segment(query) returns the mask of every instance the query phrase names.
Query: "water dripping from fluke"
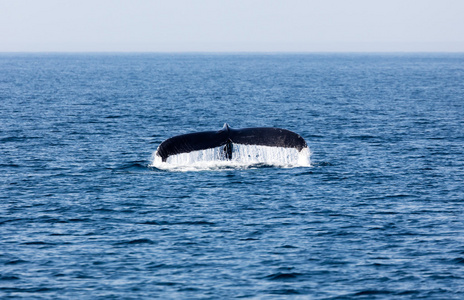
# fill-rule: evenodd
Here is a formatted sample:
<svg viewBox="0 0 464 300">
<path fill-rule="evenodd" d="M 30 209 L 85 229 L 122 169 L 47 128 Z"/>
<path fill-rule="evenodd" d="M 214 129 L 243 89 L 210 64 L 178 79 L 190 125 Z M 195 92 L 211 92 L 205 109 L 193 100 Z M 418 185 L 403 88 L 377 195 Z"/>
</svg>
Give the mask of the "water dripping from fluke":
<svg viewBox="0 0 464 300">
<path fill-rule="evenodd" d="M 221 130 L 186 134 L 170 138 L 161 143 L 155 153 L 153 153 L 149 167 L 165 170 L 179 170 L 183 171 L 196 170 L 242 169 L 271 166 L 276 167 L 310 167 L 310 151 L 304 139 L 296 133 L 285 129 L 264 127 L 256 128 L 233 129 L 226 123 Z"/>
</svg>

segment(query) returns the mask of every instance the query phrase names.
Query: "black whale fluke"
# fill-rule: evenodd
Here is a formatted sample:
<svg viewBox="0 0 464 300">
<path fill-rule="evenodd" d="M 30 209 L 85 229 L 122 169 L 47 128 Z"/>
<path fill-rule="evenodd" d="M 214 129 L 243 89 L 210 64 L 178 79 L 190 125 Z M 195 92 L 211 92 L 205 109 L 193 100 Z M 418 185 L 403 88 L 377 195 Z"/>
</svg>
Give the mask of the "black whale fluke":
<svg viewBox="0 0 464 300">
<path fill-rule="evenodd" d="M 308 146 L 305 141 L 300 135 L 285 129 L 268 127 L 264 127 L 237 129 L 232 129 L 226 122 L 220 131 L 210 131 L 185 134 L 169 138 L 160 144 L 155 154 L 162 158 L 162 161 L 166 161 L 169 156 L 173 155 L 223 146 L 224 153 L 224 157 L 228 159 L 232 159 L 233 148 L 233 144 L 271 146 L 289 148 L 294 148 L 300 151 Z"/>
</svg>

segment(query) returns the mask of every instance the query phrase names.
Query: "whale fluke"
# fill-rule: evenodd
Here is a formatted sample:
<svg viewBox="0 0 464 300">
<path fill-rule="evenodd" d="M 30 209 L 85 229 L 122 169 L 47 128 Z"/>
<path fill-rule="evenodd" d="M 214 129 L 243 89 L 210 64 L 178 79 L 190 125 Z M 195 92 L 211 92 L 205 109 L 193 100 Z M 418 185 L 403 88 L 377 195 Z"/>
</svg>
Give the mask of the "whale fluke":
<svg viewBox="0 0 464 300">
<path fill-rule="evenodd" d="M 160 156 L 164 163 L 169 156 L 183 153 L 219 147 L 223 147 L 224 158 L 228 159 L 232 159 L 233 151 L 233 144 L 253 145 L 290 148 L 294 148 L 300 151 L 308 146 L 305 141 L 300 135 L 285 129 L 268 127 L 264 127 L 237 129 L 233 129 L 226 123 L 222 129 L 218 131 L 210 131 L 185 134 L 169 138 L 160 144 L 155 154 Z"/>
</svg>

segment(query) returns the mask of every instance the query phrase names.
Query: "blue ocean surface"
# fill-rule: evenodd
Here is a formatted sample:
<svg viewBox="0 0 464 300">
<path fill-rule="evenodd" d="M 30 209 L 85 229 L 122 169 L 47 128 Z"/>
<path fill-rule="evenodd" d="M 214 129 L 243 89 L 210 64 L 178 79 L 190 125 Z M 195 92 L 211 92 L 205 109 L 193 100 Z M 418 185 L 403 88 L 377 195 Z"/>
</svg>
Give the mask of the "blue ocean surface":
<svg viewBox="0 0 464 300">
<path fill-rule="evenodd" d="M 464 299 L 464 54 L 0 54 L 0 298 L 67 299 L 231 299 Z M 285 167 L 266 165 L 195 170 L 171 170 L 152 167 L 152 155 L 163 140 L 179 134 L 220 129 L 226 121 L 233 128 L 260 127 L 280 127 L 299 133 L 309 145 L 311 166 Z"/>
</svg>

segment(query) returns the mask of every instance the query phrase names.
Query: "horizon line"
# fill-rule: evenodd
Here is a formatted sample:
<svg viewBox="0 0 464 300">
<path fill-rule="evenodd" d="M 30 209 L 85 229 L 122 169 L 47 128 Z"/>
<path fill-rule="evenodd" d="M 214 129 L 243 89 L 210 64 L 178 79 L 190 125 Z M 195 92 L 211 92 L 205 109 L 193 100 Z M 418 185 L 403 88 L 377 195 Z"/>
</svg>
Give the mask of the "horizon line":
<svg viewBox="0 0 464 300">
<path fill-rule="evenodd" d="M 177 50 L 167 51 L 147 50 L 149 51 L 137 50 L 132 51 L 124 50 L 86 50 L 82 51 L 78 50 L 67 50 L 63 51 L 59 50 L 50 50 L 44 51 L 38 50 L 26 51 L 22 50 L 18 51 L 6 51 L 0 50 L 0 54 L 435 54 L 464 54 L 464 50 L 398 50 L 368 51 L 353 51 L 349 50 L 325 51 L 314 51 L 272 50 L 268 51 L 258 50 L 238 50 L 228 51 L 220 50 L 212 51 L 206 50 Z"/>
</svg>

